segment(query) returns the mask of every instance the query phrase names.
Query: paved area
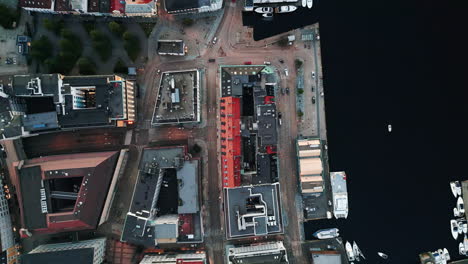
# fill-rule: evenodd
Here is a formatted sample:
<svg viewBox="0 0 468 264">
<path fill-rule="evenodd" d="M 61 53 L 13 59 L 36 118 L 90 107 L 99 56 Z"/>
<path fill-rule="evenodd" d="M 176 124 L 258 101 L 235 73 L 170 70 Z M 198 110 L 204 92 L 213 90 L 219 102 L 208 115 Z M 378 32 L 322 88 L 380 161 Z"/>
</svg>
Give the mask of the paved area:
<svg viewBox="0 0 468 264">
<path fill-rule="evenodd" d="M 3 74 L 18 74 L 27 72 L 27 64 L 26 57 L 18 53 L 18 49 L 16 43 L 17 35 L 23 35 L 26 31 L 26 24 L 31 22 L 32 20 L 30 16 L 27 16 L 25 12 L 23 12 L 18 26 L 14 29 L 10 30 L 6 29 L 0 26 L 0 72 Z M 13 60 L 16 60 L 16 64 L 6 64 L 6 58 L 13 58 Z M 15 2 L 13 1 L 6 1 L 9 2 Z"/>
</svg>

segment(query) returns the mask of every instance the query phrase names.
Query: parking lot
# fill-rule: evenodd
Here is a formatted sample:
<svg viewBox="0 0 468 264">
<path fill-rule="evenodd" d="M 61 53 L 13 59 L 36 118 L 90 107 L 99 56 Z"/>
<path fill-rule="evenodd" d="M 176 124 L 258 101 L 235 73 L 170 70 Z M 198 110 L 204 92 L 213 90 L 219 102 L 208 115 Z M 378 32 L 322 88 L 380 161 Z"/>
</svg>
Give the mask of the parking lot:
<svg viewBox="0 0 468 264">
<path fill-rule="evenodd" d="M 27 65 L 25 57 L 18 53 L 18 49 L 16 43 L 17 35 L 23 35 L 26 30 L 26 20 L 30 20 L 27 16 L 23 15 L 20 24 L 13 30 L 7 30 L 0 26 L 0 71 L 2 74 L 6 74 L 23 73 L 27 72 Z"/>
</svg>

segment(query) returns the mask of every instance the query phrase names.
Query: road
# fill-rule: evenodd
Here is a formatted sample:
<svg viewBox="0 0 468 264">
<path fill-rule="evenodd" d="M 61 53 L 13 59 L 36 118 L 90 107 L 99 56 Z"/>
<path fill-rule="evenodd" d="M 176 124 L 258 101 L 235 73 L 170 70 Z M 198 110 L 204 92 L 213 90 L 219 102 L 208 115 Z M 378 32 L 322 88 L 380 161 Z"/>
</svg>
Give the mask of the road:
<svg viewBox="0 0 468 264">
<path fill-rule="evenodd" d="M 144 74 L 138 80 L 143 91 L 143 95 L 139 100 L 139 122 L 134 144 L 144 145 L 154 141 L 176 141 L 185 139 L 202 141 L 205 148 L 203 153 L 204 171 L 202 178 L 205 236 L 205 240 L 210 263 L 224 263 L 224 248 L 225 240 L 222 209 L 220 176 L 218 162 L 219 143 L 217 138 L 219 86 L 219 65 L 237 65 L 249 60 L 254 64 L 263 64 L 267 61 L 278 70 L 280 86 L 290 88 L 290 95 L 277 95 L 277 110 L 283 113 L 284 121 L 279 131 L 280 167 L 281 198 L 283 209 L 288 218 L 284 236 L 285 244 L 289 250 L 291 263 L 307 263 L 306 257 L 301 248 L 302 217 L 301 212 L 297 210 L 296 197 L 298 192 L 295 142 L 298 134 L 296 108 L 296 72 L 294 68 L 295 60 L 299 58 L 303 60 L 305 69 L 315 68 L 311 50 L 294 45 L 286 47 L 271 44 L 290 33 L 280 35 L 260 41 L 254 41 L 250 38 L 239 41 L 239 36 L 243 36 L 248 29 L 242 26 L 242 4 L 226 1 L 224 15 L 215 33 L 218 40 L 214 45 L 209 38 L 205 44 L 200 44 L 199 56 L 193 60 L 182 57 L 170 59 L 155 56 L 148 61 L 144 70 Z M 187 69 L 204 69 L 202 80 L 202 123 L 190 129 L 187 125 L 183 130 L 176 127 L 152 127 L 151 122 L 159 81 L 161 76 L 158 72 Z M 160 9 L 160 21 L 162 25 L 173 22 L 173 17 Z M 289 76 L 284 76 L 283 72 L 285 68 L 289 69 Z M 209 58 L 217 59 L 215 63 L 208 63 Z M 299 32 L 293 32 L 298 40 Z M 307 80 L 307 85 L 311 85 L 311 80 Z M 285 63 L 280 63 L 278 59 L 282 59 Z"/>
</svg>

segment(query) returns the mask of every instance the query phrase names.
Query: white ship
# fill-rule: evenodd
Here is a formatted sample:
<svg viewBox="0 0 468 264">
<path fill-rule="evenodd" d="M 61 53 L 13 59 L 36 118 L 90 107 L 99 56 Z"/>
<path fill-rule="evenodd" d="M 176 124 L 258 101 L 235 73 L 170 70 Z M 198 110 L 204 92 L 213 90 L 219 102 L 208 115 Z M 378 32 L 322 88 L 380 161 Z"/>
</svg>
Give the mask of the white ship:
<svg viewBox="0 0 468 264">
<path fill-rule="evenodd" d="M 264 14 L 271 13 L 273 12 L 273 8 L 271 7 L 258 7 L 257 9 L 256 7 L 254 11 L 257 13 Z"/>
<path fill-rule="evenodd" d="M 437 251 L 431 252 L 435 260 L 435 264 L 445 264 L 451 259 L 448 251 L 445 247 L 444 249 L 438 249 Z"/>
<path fill-rule="evenodd" d="M 454 182 L 450 182 L 450 184 L 451 190 L 454 196 L 457 197 L 460 195 L 461 195 L 461 186 L 459 181 L 452 181 Z"/>
<path fill-rule="evenodd" d="M 466 255 L 466 250 L 464 246 L 464 244 L 465 243 L 461 242 L 459 244 L 459 254 L 462 255 Z"/>
<path fill-rule="evenodd" d="M 463 198 L 460 195 L 457 200 L 457 209 L 459 213 L 460 216 L 463 216 L 465 213 Z"/>
<path fill-rule="evenodd" d="M 302 0 L 302 7 L 306 7 L 307 5 L 307 0 Z"/>
<path fill-rule="evenodd" d="M 455 208 L 453 209 L 454 215 L 454 217 L 460 217 L 460 213 L 457 208 Z"/>
<path fill-rule="evenodd" d="M 309 9 L 312 8 L 313 4 L 313 0 L 307 0 L 307 6 Z"/>
<path fill-rule="evenodd" d="M 294 11 L 297 10 L 297 7 L 292 5 L 288 6 L 282 6 L 275 8 L 275 12 L 278 13 L 289 13 Z"/>
<path fill-rule="evenodd" d="M 450 220 L 451 233 L 454 239 L 457 240 L 459 232 L 459 228 L 458 224 L 456 220 Z"/>
<path fill-rule="evenodd" d="M 392 126 L 390 123 L 388 126 L 388 132 L 392 132 Z"/>
<path fill-rule="evenodd" d="M 330 228 L 328 229 L 321 229 L 317 231 L 313 234 L 313 236 L 319 239 L 325 239 L 334 238 L 339 236 L 339 229 L 337 228 Z"/>
<path fill-rule="evenodd" d="M 349 242 L 346 242 L 345 247 L 346 253 L 348 257 L 348 259 L 351 263 L 351 261 L 355 261 L 356 260 L 355 257 L 352 246 L 351 245 Z"/>
<path fill-rule="evenodd" d="M 384 253 L 381 252 L 377 252 L 378 255 L 383 259 L 388 259 L 388 255 Z"/>
<path fill-rule="evenodd" d="M 356 260 L 360 261 L 360 257 L 363 257 L 361 258 L 366 259 L 362 252 L 357 245 L 357 244 L 354 240 L 353 242 L 353 246 L 352 244 L 353 250 L 353 252 L 355 256 Z"/>
<path fill-rule="evenodd" d="M 332 189 L 333 201 L 333 207 L 334 211 L 333 211 L 335 218 L 347 218 L 348 214 L 348 198 L 346 182 L 346 176 L 345 172 L 331 172 L 330 175 Z"/>
</svg>

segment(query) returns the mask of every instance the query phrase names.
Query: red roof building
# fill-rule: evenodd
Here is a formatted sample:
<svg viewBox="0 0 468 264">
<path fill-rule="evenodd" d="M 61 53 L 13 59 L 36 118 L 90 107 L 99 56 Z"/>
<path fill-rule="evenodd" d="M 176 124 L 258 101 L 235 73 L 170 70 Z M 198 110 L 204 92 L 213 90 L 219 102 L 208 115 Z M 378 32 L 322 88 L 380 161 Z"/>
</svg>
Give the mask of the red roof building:
<svg viewBox="0 0 468 264">
<path fill-rule="evenodd" d="M 240 98 L 234 97 L 222 97 L 220 103 L 221 115 L 220 113 L 221 129 L 221 163 L 223 187 L 226 188 L 240 186 L 241 180 L 241 122 L 240 117 L 241 113 Z"/>
<path fill-rule="evenodd" d="M 29 236 L 33 233 L 53 233 L 78 230 L 93 229 L 97 227 L 113 176 L 119 154 L 118 150 L 110 152 L 85 153 L 75 154 L 50 156 L 15 162 L 15 176 L 18 183 L 16 187 L 21 216 L 22 236 Z"/>
</svg>

